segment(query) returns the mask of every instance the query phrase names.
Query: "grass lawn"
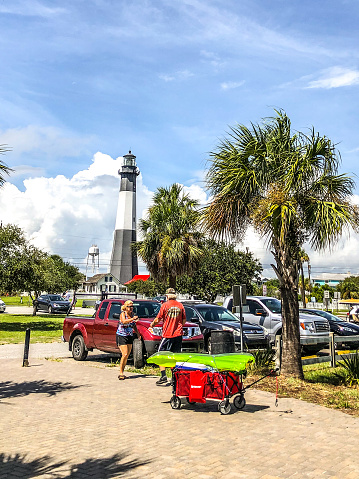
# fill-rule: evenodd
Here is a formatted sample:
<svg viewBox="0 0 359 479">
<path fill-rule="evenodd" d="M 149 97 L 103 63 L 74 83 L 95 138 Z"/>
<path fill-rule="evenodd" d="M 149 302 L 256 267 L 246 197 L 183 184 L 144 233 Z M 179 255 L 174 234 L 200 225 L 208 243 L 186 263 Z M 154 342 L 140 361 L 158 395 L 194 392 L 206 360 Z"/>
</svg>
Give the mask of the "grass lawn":
<svg viewBox="0 0 359 479">
<path fill-rule="evenodd" d="M 348 386 L 344 384 L 336 374 L 343 373 L 343 368 L 339 367 L 335 368 L 331 368 L 327 362 L 322 364 L 303 366 L 305 381 L 291 378 L 278 377 L 279 385 L 279 398 L 284 397 L 290 397 L 332 408 L 341 410 L 341 411 L 354 416 L 359 416 L 359 390 L 358 386 Z M 255 388 L 275 393 L 276 391 L 276 381 L 275 377 L 269 377 L 256 384 Z M 250 384 L 261 376 L 254 373 L 248 375 L 245 384 Z"/>
<path fill-rule="evenodd" d="M 32 306 L 32 301 L 30 297 L 31 296 L 24 296 L 21 298 L 20 296 L 3 296 L 0 298 L 4 301 L 6 305 L 13 306 Z M 22 298 L 22 302 L 21 301 Z"/>
<path fill-rule="evenodd" d="M 32 306 L 32 301 L 30 297 L 28 296 L 23 296 L 22 298 L 19 296 L 2 296 L 1 298 L 5 303 L 6 305 L 13 306 Z M 78 299 L 76 305 L 78 307 L 82 307 L 83 299 Z"/>
<path fill-rule="evenodd" d="M 0 344 L 19 343 L 24 342 L 26 329 L 30 327 L 31 331 L 30 342 L 48 342 L 61 341 L 62 331 L 62 327 L 65 315 L 50 315 L 42 316 L 22 315 L 0 314 Z"/>
</svg>

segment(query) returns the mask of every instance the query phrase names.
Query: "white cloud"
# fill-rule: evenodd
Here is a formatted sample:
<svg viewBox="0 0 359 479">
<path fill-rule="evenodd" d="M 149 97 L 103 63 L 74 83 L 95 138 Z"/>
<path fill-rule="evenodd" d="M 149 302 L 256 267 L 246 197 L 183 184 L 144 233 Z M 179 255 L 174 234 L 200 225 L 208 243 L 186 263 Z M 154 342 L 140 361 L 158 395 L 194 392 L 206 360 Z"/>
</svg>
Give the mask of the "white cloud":
<svg viewBox="0 0 359 479">
<path fill-rule="evenodd" d="M 65 8 L 53 8 L 46 6 L 40 2 L 32 0 L 31 3 L 25 1 L 14 0 L 9 4 L 0 4 L 0 13 L 24 16 L 28 16 L 51 17 L 66 12 Z"/>
<path fill-rule="evenodd" d="M 0 144 L 4 144 L 11 145 L 11 157 L 19 156 L 24 153 L 28 153 L 32 152 L 54 158 L 69 156 L 79 156 L 85 152 L 93 137 L 81 137 L 72 135 L 68 132 L 55 127 L 47 127 L 35 125 L 29 125 L 22 128 L 16 128 L 0 131 Z"/>
<path fill-rule="evenodd" d="M 64 259 L 77 264 L 84 272 L 88 248 L 93 244 L 97 244 L 100 249 L 101 272 L 107 271 L 110 260 L 115 222 L 119 187 L 119 179 L 118 170 L 122 164 L 123 157 L 114 159 L 107 155 L 99 152 L 94 155 L 91 163 L 87 169 L 80 171 L 70 178 L 60 175 L 52 178 L 38 177 L 24 180 L 24 191 L 20 191 L 16 186 L 8 182 L 0 192 L 0 211 L 3 224 L 10 223 L 19 225 L 35 245 L 53 254 L 60 254 Z M 359 273 L 359 261 L 357 254 L 359 247 L 359 235 L 352 234 L 351 238 L 343 238 L 340 243 L 332 252 L 312 252 L 309 247 L 305 248 L 310 257 L 313 272 L 346 272 Z M 249 249 L 262 263 L 264 270 L 263 274 L 268 277 L 275 276 L 269 263 L 273 263 L 273 258 L 264 240 L 250 228 L 242 241 L 238 246 L 241 250 Z M 144 217 L 154 195 L 143 182 L 142 174 L 137 179 L 137 219 Z M 202 186 L 196 182 L 184 186 L 184 191 L 204 205 L 208 202 L 208 196 Z M 359 197 L 355 196 L 353 201 L 359 205 Z M 140 263 L 140 270 L 144 273 L 144 265 Z"/>
<path fill-rule="evenodd" d="M 319 88 L 326 89 L 337 88 L 347 86 L 355 85 L 359 84 L 359 71 L 354 69 L 350 69 L 339 67 L 333 67 L 322 72 L 319 79 L 309 82 L 307 88 Z"/>
<path fill-rule="evenodd" d="M 188 79 L 189 78 L 194 76 L 195 75 L 191 72 L 187 70 L 182 70 L 184 71 L 178 71 L 170 75 L 171 74 L 160 74 L 158 77 L 166 82 L 175 81 L 183 81 Z"/>
<path fill-rule="evenodd" d="M 226 82 L 221 83 L 221 89 L 226 90 L 233 89 L 237 88 L 241 86 L 245 83 L 244 79 L 243 81 L 235 82 L 232 81 Z"/>
</svg>

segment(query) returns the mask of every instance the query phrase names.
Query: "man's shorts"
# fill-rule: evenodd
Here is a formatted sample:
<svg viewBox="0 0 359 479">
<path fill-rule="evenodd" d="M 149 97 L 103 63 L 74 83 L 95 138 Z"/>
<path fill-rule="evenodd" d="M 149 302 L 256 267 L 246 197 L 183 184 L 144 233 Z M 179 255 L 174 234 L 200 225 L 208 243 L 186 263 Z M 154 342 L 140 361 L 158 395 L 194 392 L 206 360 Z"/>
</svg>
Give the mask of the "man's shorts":
<svg viewBox="0 0 359 479">
<path fill-rule="evenodd" d="M 159 346 L 158 351 L 170 351 L 176 353 L 180 353 L 182 348 L 182 336 L 176 336 L 178 337 L 168 338 L 162 338 L 161 342 Z"/>
</svg>

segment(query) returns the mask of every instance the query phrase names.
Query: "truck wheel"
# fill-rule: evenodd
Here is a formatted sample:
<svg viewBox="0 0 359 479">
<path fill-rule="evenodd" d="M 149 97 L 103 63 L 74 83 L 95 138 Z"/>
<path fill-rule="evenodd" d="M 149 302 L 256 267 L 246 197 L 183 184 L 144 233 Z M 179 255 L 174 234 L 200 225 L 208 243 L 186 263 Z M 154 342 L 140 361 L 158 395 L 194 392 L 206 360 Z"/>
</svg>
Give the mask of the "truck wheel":
<svg viewBox="0 0 359 479">
<path fill-rule="evenodd" d="M 142 368 L 144 365 L 144 360 L 143 347 L 142 340 L 138 339 L 134 339 L 133 344 L 133 358 L 134 366 L 137 370 L 138 369 Z"/>
<path fill-rule="evenodd" d="M 75 337 L 72 342 L 72 355 L 74 359 L 78 361 L 82 361 L 86 359 L 88 352 L 85 347 L 84 339 L 83 338 L 80 334 L 76 336 Z"/>
</svg>

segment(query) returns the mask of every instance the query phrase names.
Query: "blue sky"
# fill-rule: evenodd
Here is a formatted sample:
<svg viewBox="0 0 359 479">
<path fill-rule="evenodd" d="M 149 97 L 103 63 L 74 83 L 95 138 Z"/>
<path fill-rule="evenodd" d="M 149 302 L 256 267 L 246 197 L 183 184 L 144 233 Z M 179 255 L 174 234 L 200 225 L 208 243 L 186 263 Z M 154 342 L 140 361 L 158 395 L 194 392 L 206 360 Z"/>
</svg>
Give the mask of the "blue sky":
<svg viewBox="0 0 359 479">
<path fill-rule="evenodd" d="M 71 183 L 78 173 L 89 170 L 98 151 L 97 164 L 101 170 L 101 158 L 111 157 L 114 161 L 131 149 L 136 156 L 141 172 L 145 207 L 156 187 L 178 182 L 190 188 L 203 188 L 203 174 L 208 156 L 232 124 L 256 122 L 273 114 L 273 108 L 282 108 L 288 113 L 295 129 L 304 130 L 311 126 L 337 143 L 342 157 L 342 171 L 356 174 L 359 151 L 359 58 L 358 42 L 359 4 L 356 0 L 299 1 L 229 0 L 83 0 L 69 1 L 13 0 L 0 3 L 1 33 L 0 129 L 0 144 L 8 144 L 12 149 L 3 160 L 16 171 L 9 178 L 9 184 L 0 194 L 4 221 L 18 222 L 33 237 L 39 238 L 45 230 L 40 217 L 32 224 L 24 213 L 29 207 L 43 209 L 44 198 L 36 197 L 39 181 L 54 184 L 64 176 Z M 101 201 L 117 202 L 106 194 L 106 177 L 116 197 L 118 185 L 116 174 L 103 171 Z M 108 226 L 104 230 L 103 251 L 110 252 L 115 213 L 109 206 Z M 72 244 L 65 241 L 67 258 L 81 257 L 78 243 Z M 53 224 L 53 235 L 64 237 L 69 215 L 63 214 L 62 229 Z M 97 241 L 95 233 L 88 232 L 81 246 L 85 256 L 90 242 Z M 51 252 L 61 252 L 54 239 L 39 243 Z M 71 217 L 73 237 L 84 227 Z M 347 257 L 338 267 L 342 270 L 353 265 Z M 60 189 L 55 187 L 51 193 L 55 199 Z M 8 209 L 17 197 L 17 209 Z M 66 197 L 59 196 L 60 204 L 66 203 Z M 97 182 L 102 172 L 96 172 Z"/>
</svg>

